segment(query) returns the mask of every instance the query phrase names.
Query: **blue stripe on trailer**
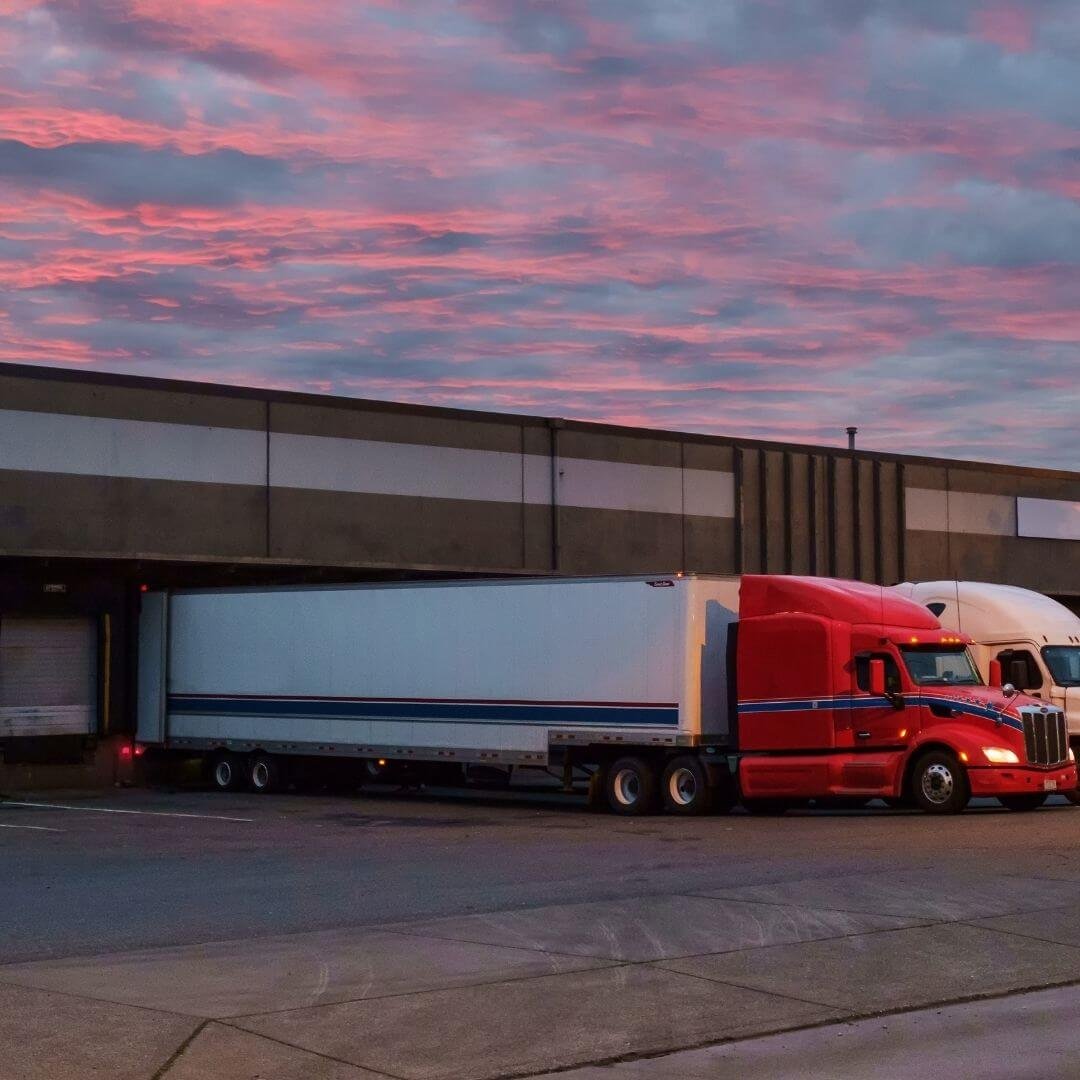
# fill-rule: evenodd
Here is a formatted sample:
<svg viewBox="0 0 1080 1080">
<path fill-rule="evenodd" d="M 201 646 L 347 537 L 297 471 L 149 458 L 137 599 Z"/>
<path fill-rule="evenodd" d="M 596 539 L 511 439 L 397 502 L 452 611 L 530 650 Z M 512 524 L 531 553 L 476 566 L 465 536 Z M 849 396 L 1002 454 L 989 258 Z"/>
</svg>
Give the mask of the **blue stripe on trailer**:
<svg viewBox="0 0 1080 1080">
<path fill-rule="evenodd" d="M 170 712 L 179 714 L 311 718 L 386 721 L 498 722 L 545 725 L 598 726 L 678 726 L 678 707 L 673 705 L 588 705 L 544 703 L 383 701 L 366 699 L 331 699 L 181 695 L 169 695 L 168 706 Z"/>
</svg>

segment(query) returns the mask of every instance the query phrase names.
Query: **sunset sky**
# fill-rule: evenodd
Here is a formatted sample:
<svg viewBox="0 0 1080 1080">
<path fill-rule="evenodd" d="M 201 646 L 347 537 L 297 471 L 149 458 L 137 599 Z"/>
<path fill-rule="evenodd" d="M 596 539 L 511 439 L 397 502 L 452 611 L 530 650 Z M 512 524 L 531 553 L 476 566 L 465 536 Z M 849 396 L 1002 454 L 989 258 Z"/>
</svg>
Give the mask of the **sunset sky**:
<svg viewBox="0 0 1080 1080">
<path fill-rule="evenodd" d="M 1080 469 L 1080 2 L 1076 0 L 390 0 L 86 0 L 0 0 L 0 359 L 810 442 L 842 443 L 844 425 L 857 422 L 866 448 Z"/>
</svg>

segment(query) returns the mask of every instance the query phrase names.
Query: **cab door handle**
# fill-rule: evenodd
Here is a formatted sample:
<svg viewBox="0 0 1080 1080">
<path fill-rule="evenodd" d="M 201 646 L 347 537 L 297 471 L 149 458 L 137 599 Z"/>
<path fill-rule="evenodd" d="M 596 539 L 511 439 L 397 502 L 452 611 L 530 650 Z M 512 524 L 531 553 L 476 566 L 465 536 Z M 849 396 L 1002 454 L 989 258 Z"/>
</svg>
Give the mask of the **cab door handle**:
<svg viewBox="0 0 1080 1080">
<path fill-rule="evenodd" d="M 864 739 L 871 737 L 871 731 L 858 731 L 856 734 L 858 738 Z"/>
</svg>

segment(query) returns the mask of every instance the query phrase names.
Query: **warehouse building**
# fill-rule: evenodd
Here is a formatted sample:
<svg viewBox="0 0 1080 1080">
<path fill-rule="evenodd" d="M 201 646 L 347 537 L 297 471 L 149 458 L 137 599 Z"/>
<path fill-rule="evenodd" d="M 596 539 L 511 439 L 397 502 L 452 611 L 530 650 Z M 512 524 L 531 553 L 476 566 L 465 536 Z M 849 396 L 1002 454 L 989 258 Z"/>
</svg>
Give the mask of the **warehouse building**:
<svg viewBox="0 0 1080 1080">
<path fill-rule="evenodd" d="M 823 574 L 883 583 L 954 576 L 1027 586 L 1080 607 L 1080 474 L 630 428 L 538 417 L 496 414 L 6 364 L 0 366 L 0 744 L 7 762 L 80 762 L 95 745 L 133 731 L 136 671 L 135 632 L 141 587 L 475 575 L 569 575 L 774 572 Z"/>
</svg>

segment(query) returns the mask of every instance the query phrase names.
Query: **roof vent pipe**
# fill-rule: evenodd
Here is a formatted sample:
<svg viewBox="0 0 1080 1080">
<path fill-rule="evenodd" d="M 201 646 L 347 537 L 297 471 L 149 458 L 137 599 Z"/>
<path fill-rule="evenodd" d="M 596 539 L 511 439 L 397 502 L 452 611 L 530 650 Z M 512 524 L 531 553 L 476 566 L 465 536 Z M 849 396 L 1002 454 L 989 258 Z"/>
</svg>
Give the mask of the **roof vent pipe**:
<svg viewBox="0 0 1080 1080">
<path fill-rule="evenodd" d="M 855 437 L 859 428 L 853 426 L 848 426 L 846 430 L 848 437 L 848 449 L 852 452 L 855 448 Z"/>
</svg>

